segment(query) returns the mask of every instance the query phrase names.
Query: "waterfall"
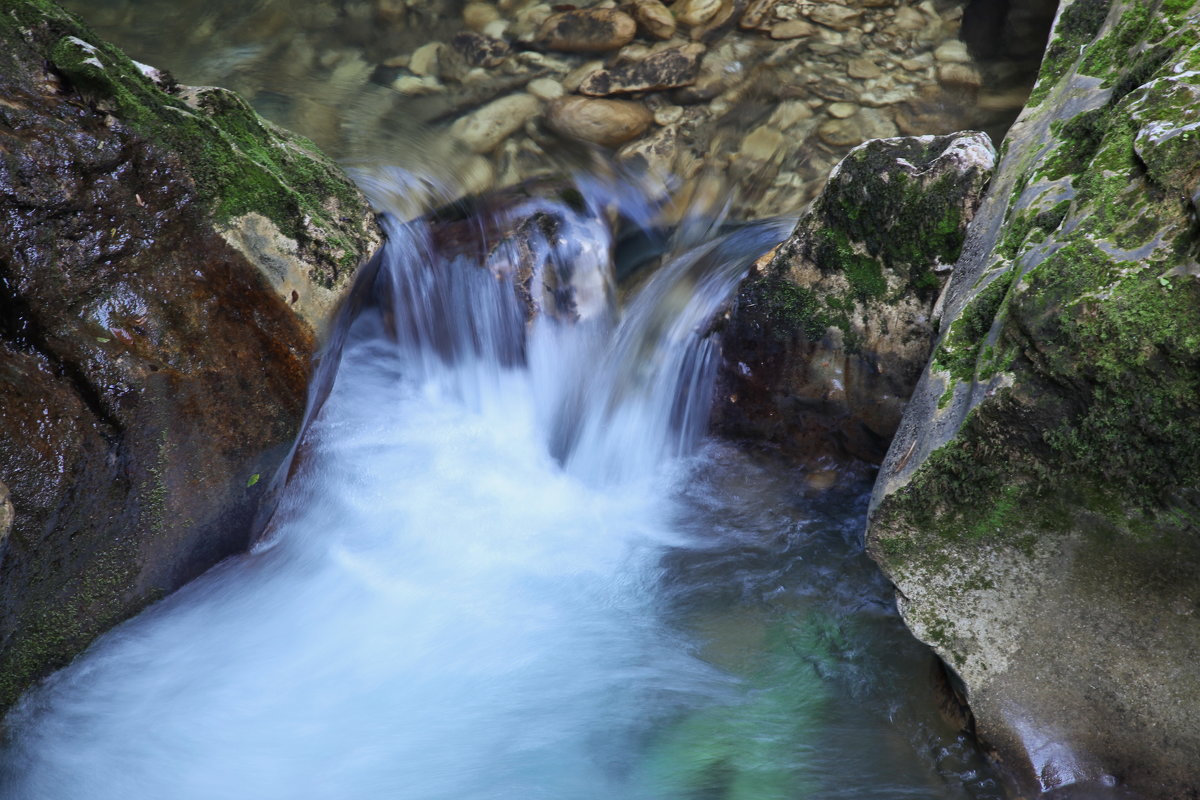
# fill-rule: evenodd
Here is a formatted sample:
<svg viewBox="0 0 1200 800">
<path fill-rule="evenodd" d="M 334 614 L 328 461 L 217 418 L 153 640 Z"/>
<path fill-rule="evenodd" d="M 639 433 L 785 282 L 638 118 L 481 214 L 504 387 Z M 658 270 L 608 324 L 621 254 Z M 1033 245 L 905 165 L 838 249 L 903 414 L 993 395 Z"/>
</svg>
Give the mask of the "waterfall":
<svg viewBox="0 0 1200 800">
<path fill-rule="evenodd" d="M 567 195 L 536 195 L 497 208 L 460 209 L 416 220 L 390 217 L 387 250 L 361 280 L 341 319 L 267 538 L 250 554 L 230 560 L 100 639 L 85 655 L 26 695 L 5 721 L 6 741 L 0 753 L 0 796 L 10 800 L 330 800 L 591 799 L 871 797 L 998 795 L 965 744 L 895 701 L 893 684 L 924 668 L 884 599 L 884 584 L 855 547 L 867 483 L 852 475 L 829 506 L 798 506 L 794 474 L 766 472 L 703 436 L 719 344 L 710 327 L 752 261 L 786 235 L 790 222 L 769 222 L 686 241 L 662 237 L 663 264 L 621 309 L 610 256 L 616 246 L 608 220 L 629 203 L 584 181 Z M 887 656 L 870 656 L 857 631 L 869 631 Z"/>
</svg>

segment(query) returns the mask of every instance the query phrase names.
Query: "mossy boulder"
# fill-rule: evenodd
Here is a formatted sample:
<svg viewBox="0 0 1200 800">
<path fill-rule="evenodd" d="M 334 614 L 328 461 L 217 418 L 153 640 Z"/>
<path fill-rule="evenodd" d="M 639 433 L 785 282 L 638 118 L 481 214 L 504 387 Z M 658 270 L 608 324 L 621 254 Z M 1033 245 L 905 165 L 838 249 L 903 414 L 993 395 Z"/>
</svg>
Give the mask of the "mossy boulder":
<svg viewBox="0 0 1200 800">
<path fill-rule="evenodd" d="M 82 22 L 45 0 L 0 0 L 0 387 L 0 478 L 11 492 L 0 516 L 8 537 L 0 539 L 0 710 L 8 706 L 27 685 L 67 662 L 97 635 L 250 542 L 257 505 L 300 424 L 311 358 L 327 309 L 380 239 L 369 210 L 352 185 L 309 144 L 260 120 L 234 95 L 215 89 L 187 90 L 100 40 Z"/>
<path fill-rule="evenodd" d="M 1146 797 L 1200 797 L 1200 725 L 1194 713 L 1200 702 L 1200 450 L 1200 237 L 1196 226 L 1200 149 L 1194 141 L 1200 80 L 1200 7 L 1187 0 L 1144 3 L 1113 0 L 1076 0 L 1061 9 L 1033 97 L 1006 140 L 1001 162 L 945 293 L 942 333 L 881 469 L 868 530 L 868 549 L 897 585 L 902 614 L 916 634 L 933 646 L 966 682 L 979 733 L 1030 790 L 1072 783 L 1125 784 Z"/>
<path fill-rule="evenodd" d="M 716 407 L 717 428 L 726 434 L 769 440 L 810 457 L 826 454 L 879 461 L 886 450 L 908 398 L 929 356 L 937 326 L 936 302 L 994 166 L 995 153 L 985 133 L 973 133 L 875 140 L 853 149 L 834 170 L 811 211 L 802 218 L 790 238 L 759 262 L 742 286 L 723 330 L 724 362 Z"/>
</svg>

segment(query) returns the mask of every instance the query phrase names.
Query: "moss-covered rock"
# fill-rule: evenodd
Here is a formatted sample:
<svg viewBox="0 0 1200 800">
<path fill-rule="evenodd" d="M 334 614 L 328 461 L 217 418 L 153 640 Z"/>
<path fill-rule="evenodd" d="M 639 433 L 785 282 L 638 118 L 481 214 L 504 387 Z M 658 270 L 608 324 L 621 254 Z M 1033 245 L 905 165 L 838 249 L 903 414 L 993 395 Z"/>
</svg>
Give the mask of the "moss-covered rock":
<svg viewBox="0 0 1200 800">
<path fill-rule="evenodd" d="M 1192 711 L 1200 699 L 1200 456 L 1200 237 L 1195 224 L 1200 151 L 1194 140 L 1200 79 L 1200 9 L 1189 2 L 1146 3 L 1074 0 L 1059 15 L 1034 96 L 1010 134 L 998 172 L 971 231 L 944 298 L 947 323 L 882 467 L 868 533 L 868 548 L 897 585 L 905 618 L 965 679 L 980 733 L 1031 786 L 1116 779 L 1151 797 L 1200 797 L 1200 727 Z"/>
<path fill-rule="evenodd" d="M 994 164 L 995 153 L 984 133 L 962 133 L 953 135 L 874 140 L 857 147 L 837 166 L 811 212 L 803 216 L 791 237 L 758 265 L 742 287 L 723 333 L 725 360 L 716 412 L 718 426 L 725 434 L 766 438 L 809 456 L 834 453 L 879 462 L 899 421 L 905 403 L 928 358 L 936 329 L 935 301 L 959 250 Z"/>
<path fill-rule="evenodd" d="M 310 360 L 327 308 L 379 239 L 367 206 L 349 182 L 308 144 L 261 121 L 236 97 L 220 90 L 185 90 L 151 68 L 136 64 L 48 0 L 0 0 L 0 355 L 0 479 L 11 490 L 10 533 L 0 542 L 0 710 L 36 679 L 67 662 L 97 635 L 248 543 L 265 476 L 281 461 L 301 421 Z"/>
</svg>

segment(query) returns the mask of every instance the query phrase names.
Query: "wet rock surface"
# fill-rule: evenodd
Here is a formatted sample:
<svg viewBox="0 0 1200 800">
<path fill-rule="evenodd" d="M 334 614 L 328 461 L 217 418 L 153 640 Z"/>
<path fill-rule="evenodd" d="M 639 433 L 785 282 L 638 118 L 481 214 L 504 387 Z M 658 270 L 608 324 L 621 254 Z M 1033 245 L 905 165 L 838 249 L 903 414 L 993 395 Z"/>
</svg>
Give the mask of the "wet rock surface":
<svg viewBox="0 0 1200 800">
<path fill-rule="evenodd" d="M 300 423 L 311 354 L 326 311 L 378 236 L 360 195 L 308 144 L 272 128 L 226 91 L 177 88 L 166 76 L 135 64 L 64 12 L 38 0 L 0 2 L 0 219 L 0 478 L 7 488 L 0 502 L 0 527 L 12 529 L 0 543 L 0 709 L 30 683 L 67 662 L 100 633 L 249 543 L 258 502 Z"/>
<path fill-rule="evenodd" d="M 1193 712 L 1200 698 L 1200 476 L 1200 246 L 1195 225 L 1197 177 L 1193 105 L 1200 69 L 1196 5 L 1075 2 L 1063 8 L 1029 105 L 1014 126 L 1001 163 L 947 288 L 940 337 L 880 471 L 868 535 L 869 550 L 897 584 L 902 614 L 915 633 L 936 648 L 964 681 L 979 733 L 1032 792 L 1063 786 L 1063 794 L 1116 784 L 1145 798 L 1200 798 L 1200 728 Z"/>
<path fill-rule="evenodd" d="M 994 166 L 995 153 L 985 133 L 962 133 L 950 136 L 876 140 L 854 149 L 835 169 L 812 211 L 802 218 L 792 236 L 758 264 L 742 287 L 723 327 L 723 364 L 715 414 L 717 429 L 728 435 L 769 441 L 811 460 L 827 456 L 879 462 L 900 420 L 905 404 L 929 357 L 937 328 L 936 302 Z"/>
</svg>

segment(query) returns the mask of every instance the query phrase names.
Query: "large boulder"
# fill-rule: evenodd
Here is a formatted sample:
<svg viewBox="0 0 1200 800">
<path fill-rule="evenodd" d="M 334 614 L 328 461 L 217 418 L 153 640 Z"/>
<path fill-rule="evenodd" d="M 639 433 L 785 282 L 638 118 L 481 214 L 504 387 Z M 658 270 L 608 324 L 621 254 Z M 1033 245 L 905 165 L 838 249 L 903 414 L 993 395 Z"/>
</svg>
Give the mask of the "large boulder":
<svg viewBox="0 0 1200 800">
<path fill-rule="evenodd" d="M 187 90 L 97 38 L 76 19 L 46 0 L 0 0 L 0 388 L 0 480 L 8 487 L 0 507 L 0 529 L 11 529 L 0 545 L 0 710 L 29 684 L 67 662 L 97 635 L 249 543 L 258 501 L 294 436 L 302 414 L 310 361 L 324 319 L 357 265 L 380 241 L 370 211 L 353 186 L 307 142 L 261 121 L 237 96 L 217 89 Z"/>
<path fill-rule="evenodd" d="M 1158 3 L 1076 0 L 1062 6 L 1031 101 L 1011 131 L 995 179 L 974 223 L 944 298 L 945 319 L 938 346 L 915 391 L 879 475 L 868 532 L 868 549 L 897 585 L 901 613 L 916 634 L 935 648 L 962 679 L 981 736 L 1031 791 L 1069 783 L 1124 784 L 1146 797 L 1196 798 L 1200 791 L 1200 515 L 1200 239 L 1196 228 L 1200 167 L 1200 17 L 1192 0 Z"/>
<path fill-rule="evenodd" d="M 728 435 L 765 439 L 807 456 L 830 455 L 880 462 L 899 422 L 906 402 L 929 357 L 937 328 L 936 302 L 994 166 L 995 152 L 985 133 L 969 132 L 949 135 L 872 140 L 852 150 L 834 170 L 811 211 L 802 217 L 791 237 L 758 263 L 741 288 L 723 329 L 724 365 L 721 371 L 715 415 L 717 429 Z"/>
</svg>

